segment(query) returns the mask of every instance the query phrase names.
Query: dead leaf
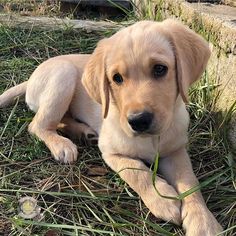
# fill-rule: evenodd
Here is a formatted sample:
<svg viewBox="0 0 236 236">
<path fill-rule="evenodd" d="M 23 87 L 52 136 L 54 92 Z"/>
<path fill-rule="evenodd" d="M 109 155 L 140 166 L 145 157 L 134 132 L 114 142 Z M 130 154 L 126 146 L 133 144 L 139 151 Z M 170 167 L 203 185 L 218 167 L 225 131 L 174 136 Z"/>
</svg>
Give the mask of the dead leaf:
<svg viewBox="0 0 236 236">
<path fill-rule="evenodd" d="M 88 175 L 91 176 L 103 176 L 107 174 L 109 172 L 108 169 L 102 166 L 90 166 L 88 170 Z"/>
<path fill-rule="evenodd" d="M 45 234 L 44 236 L 59 236 L 60 234 L 58 231 L 54 230 L 48 230 Z"/>
</svg>

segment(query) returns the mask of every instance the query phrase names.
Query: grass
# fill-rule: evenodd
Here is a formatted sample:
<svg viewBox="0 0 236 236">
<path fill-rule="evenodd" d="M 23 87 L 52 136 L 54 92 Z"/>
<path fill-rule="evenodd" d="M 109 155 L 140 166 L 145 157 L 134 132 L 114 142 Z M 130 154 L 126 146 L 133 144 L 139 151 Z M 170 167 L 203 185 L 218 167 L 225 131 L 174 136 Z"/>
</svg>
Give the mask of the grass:
<svg viewBox="0 0 236 236">
<path fill-rule="evenodd" d="M 57 15 L 61 15 L 60 8 L 60 2 L 57 0 L 0 0 L 0 5 L 5 12 L 9 13 L 16 12 L 22 15 L 28 15 L 32 16 L 32 15 L 36 16 L 41 15 L 53 16 Z"/>
<path fill-rule="evenodd" d="M 113 172 L 105 165 L 97 148 L 78 144 L 80 157 L 76 164 L 68 166 L 58 164 L 51 158 L 50 153 L 43 143 L 28 134 L 27 126 L 34 114 L 19 100 L 15 105 L 1 110 L 0 115 L 0 235 L 90 235 L 184 235 L 182 229 L 169 223 L 160 222 L 151 215 L 138 196 Z M 215 104 L 217 97 L 217 86 L 211 81 L 214 76 L 206 73 L 201 80 L 190 92 L 191 101 L 188 107 L 191 117 L 189 149 L 195 172 L 202 185 L 202 191 L 208 206 L 226 230 L 225 235 L 233 236 L 236 230 L 236 219 L 235 164 L 233 158 L 234 154 L 230 148 L 225 134 L 228 128 L 228 123 L 233 111 L 219 113 L 215 111 Z M 27 79 L 39 63 L 52 56 L 68 53 L 88 53 L 92 52 L 98 40 L 111 32 L 101 33 L 78 31 L 73 31 L 69 29 L 61 30 L 40 31 L 40 29 L 17 29 L 0 26 L 0 93 L 6 89 Z M 37 220 L 24 220 L 18 216 L 18 200 L 24 196 L 31 196 L 37 199 L 42 213 Z"/>
</svg>

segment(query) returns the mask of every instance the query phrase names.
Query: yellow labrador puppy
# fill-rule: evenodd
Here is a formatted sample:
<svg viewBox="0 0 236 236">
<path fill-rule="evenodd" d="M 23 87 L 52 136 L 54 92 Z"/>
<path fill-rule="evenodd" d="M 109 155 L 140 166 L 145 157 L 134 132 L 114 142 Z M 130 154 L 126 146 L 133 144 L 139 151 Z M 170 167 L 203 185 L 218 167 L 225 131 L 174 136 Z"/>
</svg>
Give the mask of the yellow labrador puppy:
<svg viewBox="0 0 236 236">
<path fill-rule="evenodd" d="M 162 195 L 175 196 L 199 184 L 193 172 L 190 160 L 185 147 L 188 140 L 187 133 L 189 118 L 185 105 L 189 86 L 200 77 L 205 68 L 210 55 L 210 51 L 207 42 L 188 28 L 173 20 L 166 20 L 161 23 L 149 21 L 142 21 L 121 30 L 109 38 L 100 41 L 92 55 L 69 55 L 52 58 L 41 64 L 34 72 L 28 81 L 10 89 L 0 96 L 0 106 L 2 107 L 13 101 L 16 96 L 25 95 L 27 104 L 36 114 L 29 127 L 29 131 L 43 140 L 52 153 L 56 160 L 66 163 L 71 163 L 77 160 L 77 147 L 70 140 L 57 134 L 57 128 L 61 129 L 73 136 L 79 137 L 83 132 L 89 141 L 95 141 L 95 135 L 99 134 L 99 147 L 105 162 L 125 180 L 133 190 L 137 192 L 145 204 L 156 217 L 179 224 L 183 223 L 187 236 L 213 236 L 220 232 L 222 228 L 208 209 L 199 191 L 194 193 L 180 201 L 163 198 L 156 193 L 152 184 L 152 172 L 143 162 L 153 163 L 158 151 L 160 155 L 160 171 L 165 178 L 156 177 L 156 187 Z"/>
</svg>

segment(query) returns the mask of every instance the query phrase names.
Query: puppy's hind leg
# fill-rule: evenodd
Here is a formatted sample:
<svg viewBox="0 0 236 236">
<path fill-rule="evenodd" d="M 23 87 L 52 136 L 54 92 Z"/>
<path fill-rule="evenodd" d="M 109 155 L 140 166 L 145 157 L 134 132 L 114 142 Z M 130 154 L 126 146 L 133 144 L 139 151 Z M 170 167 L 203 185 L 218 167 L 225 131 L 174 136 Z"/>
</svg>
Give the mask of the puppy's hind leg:
<svg viewBox="0 0 236 236">
<path fill-rule="evenodd" d="M 77 140 L 86 139 L 84 140 L 87 144 L 92 145 L 96 145 L 98 142 L 98 136 L 96 132 L 90 127 L 86 124 L 78 121 L 74 119 L 69 115 L 71 114 L 66 114 L 63 118 L 58 126 L 58 130 L 65 134 L 73 140 Z"/>
<path fill-rule="evenodd" d="M 56 130 L 59 123 L 68 109 L 73 96 L 76 84 L 76 75 L 65 79 L 64 75 L 62 75 L 50 80 L 50 82 L 44 92 L 40 95 L 39 104 L 39 108 L 33 120 L 29 126 L 29 132 L 39 137 L 47 146 L 50 150 L 55 159 L 61 162 L 67 163 L 71 163 L 77 160 L 77 146 L 68 139 L 59 135 Z"/>
</svg>

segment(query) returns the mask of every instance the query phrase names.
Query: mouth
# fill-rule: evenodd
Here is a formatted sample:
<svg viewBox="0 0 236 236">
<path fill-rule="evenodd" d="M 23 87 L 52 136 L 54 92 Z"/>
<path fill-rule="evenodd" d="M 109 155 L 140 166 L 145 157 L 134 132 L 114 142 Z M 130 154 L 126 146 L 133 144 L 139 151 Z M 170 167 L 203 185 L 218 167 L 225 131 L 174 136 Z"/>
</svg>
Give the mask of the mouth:
<svg viewBox="0 0 236 236">
<path fill-rule="evenodd" d="M 159 133 L 156 129 L 150 128 L 149 130 L 141 131 L 143 132 L 133 130 L 130 126 L 130 129 L 132 133 L 133 136 L 138 137 L 136 136 L 145 137 L 154 136 L 159 134 Z"/>
</svg>

